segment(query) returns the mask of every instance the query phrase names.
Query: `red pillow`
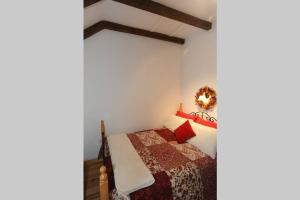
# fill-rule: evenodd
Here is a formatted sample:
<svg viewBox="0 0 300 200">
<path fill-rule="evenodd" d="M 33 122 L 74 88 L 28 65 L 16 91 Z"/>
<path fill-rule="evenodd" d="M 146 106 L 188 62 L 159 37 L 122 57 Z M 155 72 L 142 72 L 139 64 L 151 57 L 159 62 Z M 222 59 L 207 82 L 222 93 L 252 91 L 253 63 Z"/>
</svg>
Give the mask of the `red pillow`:
<svg viewBox="0 0 300 200">
<path fill-rule="evenodd" d="M 177 111 L 176 116 L 182 117 L 182 118 L 195 120 L 196 118 L 196 116 L 184 113 L 184 112 Z"/>
<path fill-rule="evenodd" d="M 211 127 L 217 129 L 217 123 L 208 121 L 205 120 L 200 117 L 198 117 L 193 121 L 199 124 L 201 124 L 205 126 Z"/>
<path fill-rule="evenodd" d="M 174 131 L 176 139 L 177 139 L 178 143 L 183 143 L 187 140 L 195 136 L 195 134 L 188 120 L 180 126 Z"/>
</svg>

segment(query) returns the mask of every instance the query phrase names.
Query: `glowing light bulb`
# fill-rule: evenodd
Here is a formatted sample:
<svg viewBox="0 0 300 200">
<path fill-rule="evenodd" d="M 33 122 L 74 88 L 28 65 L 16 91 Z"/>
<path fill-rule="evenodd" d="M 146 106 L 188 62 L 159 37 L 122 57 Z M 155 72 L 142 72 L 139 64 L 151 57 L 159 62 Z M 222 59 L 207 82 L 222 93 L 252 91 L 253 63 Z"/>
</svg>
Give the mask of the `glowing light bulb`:
<svg viewBox="0 0 300 200">
<path fill-rule="evenodd" d="M 207 105 L 210 101 L 210 98 L 212 97 L 208 96 L 208 99 L 206 96 L 208 95 L 202 94 L 204 95 L 199 96 L 198 100 L 203 102 L 203 103 Z"/>
</svg>

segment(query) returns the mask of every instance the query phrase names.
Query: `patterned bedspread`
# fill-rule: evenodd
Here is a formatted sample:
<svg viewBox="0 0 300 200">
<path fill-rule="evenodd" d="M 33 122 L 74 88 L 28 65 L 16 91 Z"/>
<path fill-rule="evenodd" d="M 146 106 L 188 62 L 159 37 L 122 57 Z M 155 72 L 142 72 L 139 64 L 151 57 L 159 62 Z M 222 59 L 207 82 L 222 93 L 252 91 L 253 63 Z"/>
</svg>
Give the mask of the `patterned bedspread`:
<svg viewBox="0 0 300 200">
<path fill-rule="evenodd" d="M 160 129 L 158 130 L 151 130 L 133 133 L 127 135 L 136 150 L 147 167 L 148 167 L 155 179 L 155 183 L 150 186 L 134 192 L 130 194 L 130 199 L 135 200 L 209 200 L 216 200 L 216 159 L 211 158 L 192 145 L 187 143 L 181 144 L 177 143 L 175 136 L 169 129 Z M 109 188 L 111 192 L 115 188 L 114 183 L 113 172 L 107 142 L 104 142 L 104 163 L 107 167 L 107 171 L 109 176 Z M 119 199 L 114 194 L 113 199 Z"/>
</svg>

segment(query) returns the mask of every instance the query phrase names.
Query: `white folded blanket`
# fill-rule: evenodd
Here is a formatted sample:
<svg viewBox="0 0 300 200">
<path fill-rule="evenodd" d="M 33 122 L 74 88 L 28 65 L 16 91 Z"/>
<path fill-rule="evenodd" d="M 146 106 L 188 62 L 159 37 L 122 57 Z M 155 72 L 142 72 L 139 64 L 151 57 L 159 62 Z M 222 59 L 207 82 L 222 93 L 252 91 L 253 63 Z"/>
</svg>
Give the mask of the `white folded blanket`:
<svg viewBox="0 0 300 200">
<path fill-rule="evenodd" d="M 116 134 L 108 136 L 108 141 L 109 147 L 112 163 L 115 181 L 115 185 L 117 190 L 122 194 L 127 195 L 142 188 L 147 187 L 153 184 L 155 180 L 150 171 L 145 165 L 133 146 L 126 134 Z"/>
</svg>

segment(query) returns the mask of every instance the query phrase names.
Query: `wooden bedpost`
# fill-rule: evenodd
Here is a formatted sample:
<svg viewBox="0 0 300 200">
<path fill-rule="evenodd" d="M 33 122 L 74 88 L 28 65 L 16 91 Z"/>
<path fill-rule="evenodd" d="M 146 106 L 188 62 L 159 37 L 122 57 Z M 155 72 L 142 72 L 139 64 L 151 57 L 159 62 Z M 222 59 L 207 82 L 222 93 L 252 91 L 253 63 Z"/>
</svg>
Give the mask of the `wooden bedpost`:
<svg viewBox="0 0 300 200">
<path fill-rule="evenodd" d="M 108 179 L 106 171 L 106 169 L 105 165 L 102 165 L 99 170 L 99 199 L 102 200 L 109 200 L 109 194 L 108 183 Z M 106 137 L 104 120 L 101 120 L 100 125 L 100 135 L 102 144 L 99 152 L 98 159 L 100 159 L 104 154 L 104 138 Z"/>
<path fill-rule="evenodd" d="M 99 184 L 100 196 L 99 194 L 100 200 L 109 200 L 108 182 L 108 179 L 106 171 L 106 167 L 104 165 L 102 166 L 101 166 L 99 171 L 100 171 Z"/>
<path fill-rule="evenodd" d="M 180 103 L 179 110 L 177 111 L 182 112 L 183 112 L 183 103 Z"/>
</svg>

